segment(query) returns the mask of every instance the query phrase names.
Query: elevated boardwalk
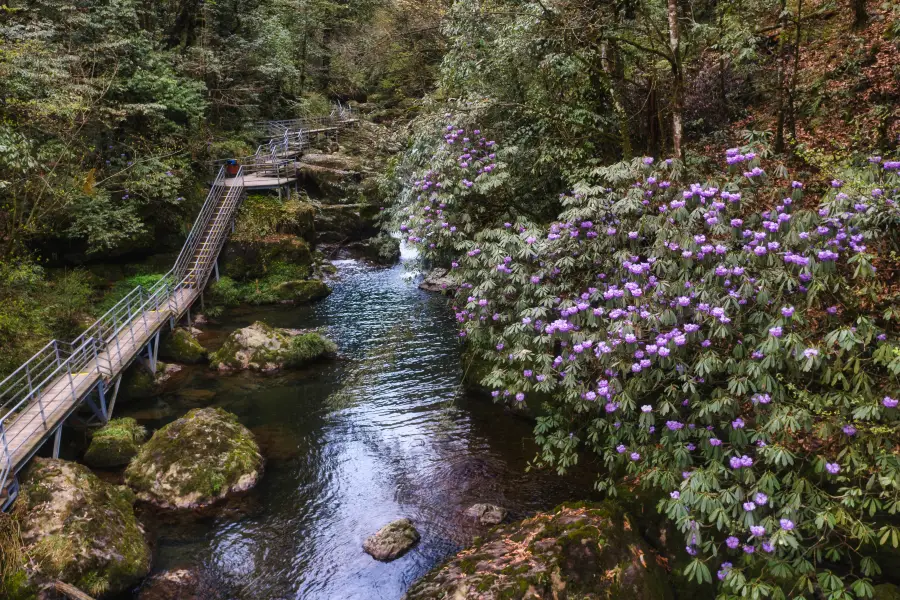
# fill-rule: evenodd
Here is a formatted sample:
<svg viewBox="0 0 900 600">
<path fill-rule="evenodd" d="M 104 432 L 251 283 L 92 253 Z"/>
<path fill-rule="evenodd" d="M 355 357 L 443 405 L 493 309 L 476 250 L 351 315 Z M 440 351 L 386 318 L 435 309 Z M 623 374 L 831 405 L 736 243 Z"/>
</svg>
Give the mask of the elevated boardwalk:
<svg viewBox="0 0 900 600">
<path fill-rule="evenodd" d="M 258 150 L 252 159 L 221 166 L 173 269 L 150 287 L 138 286 L 72 342 L 53 340 L 0 383 L 0 510 L 6 510 L 16 498 L 18 491 L 17 474 L 50 437 L 54 437 L 53 456 L 58 456 L 62 426 L 71 415 L 86 405 L 92 413 L 91 422 L 106 423 L 112 414 L 123 371 L 137 359 L 155 374 L 160 333 L 167 325 L 173 328 L 201 295 L 214 271 L 218 277 L 218 257 L 231 231 L 239 208 L 248 189 L 279 189 L 292 181 L 287 170 L 294 160 L 285 156 L 301 148 L 314 128 L 340 128 L 353 121 L 343 109 L 326 119 L 281 121 L 267 128 L 278 132 L 278 136 Z"/>
</svg>

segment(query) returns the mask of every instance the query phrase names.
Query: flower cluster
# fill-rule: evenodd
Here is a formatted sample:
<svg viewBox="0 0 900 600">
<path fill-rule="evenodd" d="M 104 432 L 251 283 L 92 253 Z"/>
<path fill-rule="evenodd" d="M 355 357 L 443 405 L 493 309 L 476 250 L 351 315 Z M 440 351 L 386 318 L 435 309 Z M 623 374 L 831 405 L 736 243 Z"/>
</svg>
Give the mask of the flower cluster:
<svg viewBox="0 0 900 600">
<path fill-rule="evenodd" d="M 711 579 L 706 561 L 735 552 L 718 573 L 719 579 L 739 585 L 744 567 L 763 568 L 772 582 L 800 581 L 826 566 L 815 564 L 811 570 L 774 569 L 774 565 L 799 564 L 806 544 L 859 561 L 859 547 L 890 537 L 890 525 L 876 520 L 863 506 L 895 511 L 900 504 L 900 466 L 892 441 L 900 432 L 897 403 L 900 350 L 880 308 L 871 303 L 885 297 L 885 281 L 876 268 L 879 256 L 897 248 L 899 170 L 880 160 L 871 163 L 863 177 L 837 179 L 815 206 L 805 194 L 806 185 L 795 180 L 782 189 L 765 174 L 754 151 L 731 149 L 725 156 L 727 172 L 719 181 L 679 183 L 675 162 L 640 159 L 600 170 L 599 180 L 582 184 L 560 198 L 565 212 L 545 226 L 508 213 L 494 229 L 473 227 L 480 205 L 467 187 L 460 194 L 460 176 L 474 164 L 479 186 L 495 169 L 494 144 L 451 124 L 446 142 L 463 140 L 463 152 L 417 180 L 418 200 L 408 205 L 404 230 L 428 257 L 452 252 L 458 289 L 456 315 L 472 356 L 489 366 L 481 383 L 494 388 L 494 398 L 543 398 L 551 412 L 535 428 L 544 463 L 562 469 L 582 450 L 600 454 L 609 470 L 598 478 L 598 488 L 609 491 L 631 476 L 666 493 L 659 506 L 684 531 L 697 577 Z M 846 515 L 825 529 L 820 524 L 825 513 Z M 437 218 L 466 233 L 452 238 Z"/>
</svg>

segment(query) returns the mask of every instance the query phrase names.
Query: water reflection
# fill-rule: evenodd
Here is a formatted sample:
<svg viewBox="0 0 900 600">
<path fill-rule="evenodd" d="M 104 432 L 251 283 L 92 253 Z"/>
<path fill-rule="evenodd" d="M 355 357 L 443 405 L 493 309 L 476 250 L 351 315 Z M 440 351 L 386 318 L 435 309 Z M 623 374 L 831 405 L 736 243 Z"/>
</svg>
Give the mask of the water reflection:
<svg viewBox="0 0 900 600">
<path fill-rule="evenodd" d="M 547 473 L 525 473 L 526 462 L 534 456 L 530 423 L 508 415 L 483 400 L 467 398 L 460 387 L 461 371 L 454 325 L 444 299 L 417 290 L 403 266 L 379 270 L 352 261 L 339 261 L 339 278 L 329 299 L 310 307 L 261 309 L 234 313 L 208 334 L 215 340 L 260 318 L 277 327 L 322 327 L 339 345 L 341 358 L 300 372 L 264 377 L 252 374 L 218 377 L 201 368 L 193 369 L 178 394 L 128 408 L 154 428 L 199 405 L 217 405 L 234 412 L 255 432 L 268 458 L 265 475 L 257 489 L 219 516 L 192 523 L 159 523 L 154 570 L 199 565 L 234 598 L 272 598 L 398 600 L 410 583 L 480 533 L 461 513 L 474 502 L 491 502 L 507 507 L 514 518 L 589 494 L 590 481 Z M 379 563 L 361 551 L 364 538 L 389 521 L 403 516 L 413 520 L 423 539 L 413 551 L 391 563 Z"/>
</svg>

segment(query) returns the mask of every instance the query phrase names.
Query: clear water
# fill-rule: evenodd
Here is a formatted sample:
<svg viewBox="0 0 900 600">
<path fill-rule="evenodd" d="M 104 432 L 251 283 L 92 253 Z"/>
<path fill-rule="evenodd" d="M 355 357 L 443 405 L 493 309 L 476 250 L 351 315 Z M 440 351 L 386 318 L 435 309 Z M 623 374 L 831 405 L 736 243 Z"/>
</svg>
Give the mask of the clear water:
<svg viewBox="0 0 900 600">
<path fill-rule="evenodd" d="M 164 520 L 145 515 L 155 542 L 154 572 L 183 566 L 198 568 L 230 598 L 398 600 L 412 582 L 484 531 L 462 514 L 474 502 L 490 502 L 506 507 L 516 519 L 568 500 L 582 500 L 591 496 L 588 478 L 525 470 L 535 453 L 531 422 L 504 412 L 483 398 L 467 396 L 460 384 L 462 375 L 454 324 L 445 299 L 418 290 L 403 265 L 381 270 L 354 261 L 338 261 L 339 278 L 330 297 L 312 306 L 234 312 L 206 334 L 212 348 L 230 331 L 260 319 L 279 327 L 323 327 L 340 348 L 340 359 L 318 363 L 304 371 L 268 376 L 249 374 L 221 377 L 202 367 L 190 368 L 176 391 L 157 400 L 128 403 L 116 412 L 134 416 L 153 429 L 195 407 L 213 405 L 232 411 L 256 434 L 268 459 L 265 475 L 256 489 L 212 515 Z M 389 564 L 376 561 L 362 551 L 362 541 L 388 521 L 409 517 L 423 536 L 421 542 L 405 556 Z"/>
</svg>

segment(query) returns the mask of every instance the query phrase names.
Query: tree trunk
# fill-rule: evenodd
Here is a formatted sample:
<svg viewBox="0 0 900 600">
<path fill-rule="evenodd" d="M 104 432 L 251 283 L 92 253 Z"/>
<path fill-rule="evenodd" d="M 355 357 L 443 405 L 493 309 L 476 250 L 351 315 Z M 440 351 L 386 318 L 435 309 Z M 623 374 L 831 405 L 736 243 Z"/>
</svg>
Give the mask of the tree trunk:
<svg viewBox="0 0 900 600">
<path fill-rule="evenodd" d="M 785 21 L 786 7 L 786 0 L 782 0 L 780 4 L 780 9 L 779 14 L 781 15 L 782 25 L 779 35 L 777 54 L 776 85 L 776 128 L 774 144 L 774 151 L 777 153 L 783 153 L 785 145 L 784 138 L 785 109 L 784 111 L 785 97 L 785 83 L 786 79 L 785 72 L 784 40 L 786 25 Z"/>
<path fill-rule="evenodd" d="M 609 90 L 618 122 L 622 154 L 624 159 L 630 159 L 633 154 L 628 116 L 624 103 L 624 91 L 622 87 L 622 78 L 624 74 L 620 64 L 620 60 L 615 44 L 604 42 L 601 47 L 601 59 L 603 71 L 606 75 L 609 86 Z"/>
<path fill-rule="evenodd" d="M 866 0 L 851 0 L 854 13 L 854 21 L 853 25 L 854 29 L 861 29 L 867 24 L 869 16 L 866 10 Z"/>
<path fill-rule="evenodd" d="M 647 110 L 648 148 L 649 156 L 659 156 L 661 151 L 661 145 L 659 125 L 660 121 L 659 111 L 657 99 L 656 84 L 655 80 L 651 80 L 650 84 L 650 88 L 648 96 Z"/>
<path fill-rule="evenodd" d="M 680 37 L 679 30 L 677 0 L 668 0 L 668 17 L 671 57 L 671 63 L 673 75 L 672 105 L 673 141 L 673 149 L 675 157 L 683 159 L 682 146 L 683 125 L 682 125 L 684 85 L 680 53 Z"/>
<path fill-rule="evenodd" d="M 793 62 L 790 81 L 788 88 L 788 98 L 787 123 L 791 136 L 792 140 L 796 140 L 796 110 L 795 105 L 797 81 L 799 74 L 799 65 L 801 44 L 802 24 L 802 14 L 803 0 L 798 0 L 797 6 L 796 23 L 796 30 L 793 48 Z"/>
</svg>

